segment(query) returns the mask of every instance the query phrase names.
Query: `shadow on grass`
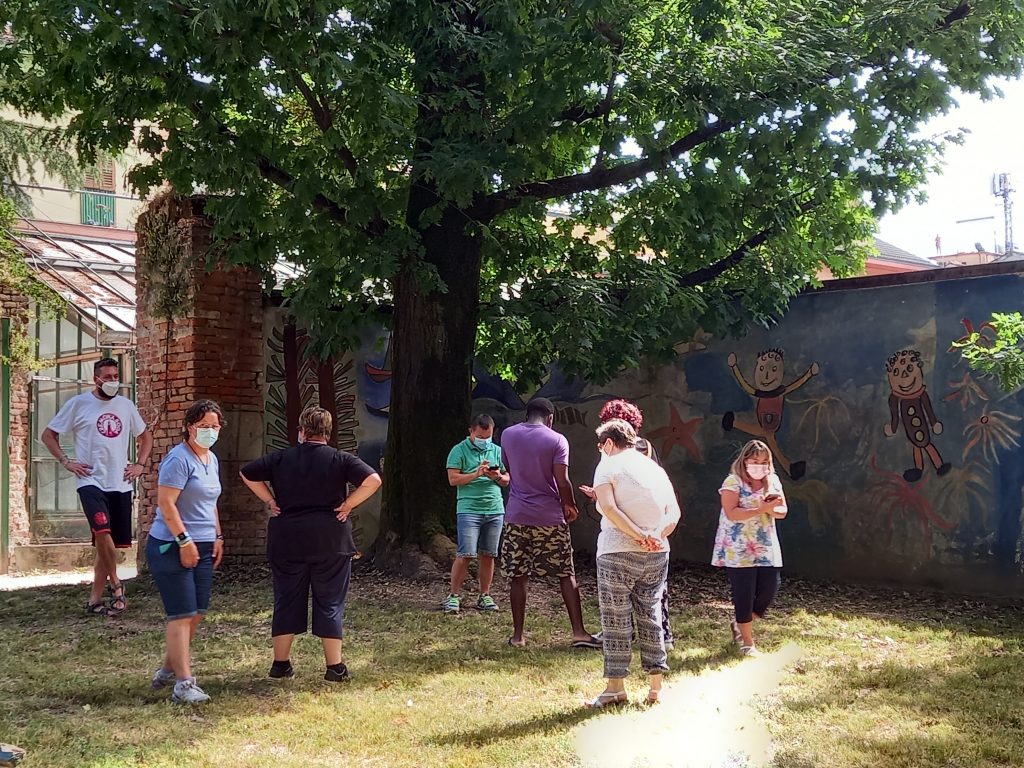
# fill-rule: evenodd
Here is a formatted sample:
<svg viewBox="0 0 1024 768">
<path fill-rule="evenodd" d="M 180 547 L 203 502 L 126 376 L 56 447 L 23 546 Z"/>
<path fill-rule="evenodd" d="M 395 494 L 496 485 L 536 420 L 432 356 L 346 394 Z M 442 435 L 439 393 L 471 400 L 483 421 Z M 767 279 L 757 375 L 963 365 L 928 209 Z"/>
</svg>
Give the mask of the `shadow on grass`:
<svg viewBox="0 0 1024 768">
<path fill-rule="evenodd" d="M 215 702 L 197 711 L 170 707 L 169 691 L 149 692 L 149 677 L 160 660 L 164 627 L 159 596 L 146 575 L 129 581 L 129 611 L 117 620 L 83 616 L 87 585 L 43 587 L 0 593 L 0 654 L 8 664 L 0 681 L 0 716 L 9 737 L 35 750 L 39 766 L 176 764 L 174 754 L 233 730 L 268 726 L 274 716 L 298 706 L 334 707 L 314 700 L 329 690 L 358 692 L 374 711 L 389 711 L 395 692 L 422 686 L 429 701 L 444 694 L 444 674 L 477 674 L 464 685 L 487 685 L 499 675 L 513 678 L 493 685 L 563 697 L 582 685 L 601 685 L 601 652 L 569 650 L 568 622 L 554 592 L 532 593 L 527 625 L 532 642 L 525 651 L 506 646 L 512 618 L 508 612 L 450 617 L 435 609 L 444 585 L 405 583 L 367 576 L 355 584 L 346 619 L 346 653 L 355 677 L 351 683 L 333 688 L 323 682 L 317 645 L 310 637 L 298 642 L 298 678 L 281 686 L 265 679 L 270 660 L 269 616 L 273 599 L 265 572 L 216 580 L 211 615 L 201 628 L 194 647 L 197 673 Z M 923 667 L 897 657 L 876 666 L 870 648 L 848 663 L 841 661 L 780 706 L 798 721 L 851 710 L 873 700 L 919 719 L 950 720 L 967 735 L 936 738 L 946 746 L 933 752 L 907 735 L 905 748 L 930 763 L 943 749 L 958 757 L 979 742 L 1005 765 L 1024 764 L 1016 759 L 1024 697 L 1019 637 L 1024 626 L 1019 616 L 977 600 L 831 585 L 786 578 L 778 608 L 759 630 L 769 645 L 800 637 L 817 620 L 834 632 L 838 623 L 867 617 L 912 631 L 928 628 L 1001 640 L 1009 650 L 1003 655 L 972 655 L 957 646 L 957 656 Z M 728 585 L 718 571 L 673 567 L 672 618 L 677 637 L 670 678 L 702 672 L 738 660 L 728 638 Z M 494 711 L 503 722 L 468 727 L 449 717 L 427 727 L 426 745 L 456 749 L 488 746 L 525 737 L 568 732 L 594 713 L 581 707 L 539 713 L 536 700 Z M 894 743 L 861 744 L 858 731 L 838 727 L 834 743 L 870 756 L 870 765 L 914 765 L 889 759 Z M 780 766 L 808 768 L 801 754 L 782 748 Z M 587 620 L 596 628 L 595 605 L 587 600 Z M 592 590 L 592 573 L 580 569 L 586 591 Z M 807 642 L 824 647 L 830 639 L 818 633 Z M 985 723 L 995 731 L 990 740 L 984 735 Z"/>
<path fill-rule="evenodd" d="M 582 722 L 603 712 L 581 707 L 563 712 L 555 712 L 522 720 L 487 726 L 469 731 L 459 731 L 428 737 L 425 741 L 431 745 L 444 746 L 480 747 L 491 743 L 533 735 L 559 729 L 569 730 Z"/>
<path fill-rule="evenodd" d="M 127 579 L 129 610 L 120 617 L 86 616 L 83 610 L 89 587 L 85 584 L 27 588 L 0 593 L 4 632 L 0 632 L 0 655 L 5 663 L 0 682 L 0 736 L 28 747 L 32 764 L 55 766 L 163 764 L 184 750 L 200 748 L 210 733 L 257 710 L 270 716 L 288 705 L 288 700 L 255 684 L 252 675 L 242 673 L 245 663 L 235 658 L 215 670 L 209 643 L 219 643 L 222 632 L 231 636 L 222 640 L 244 656 L 251 640 L 261 644 L 263 637 L 253 638 L 253 626 L 259 622 L 254 600 L 235 600 L 231 589 L 221 595 L 230 611 L 232 602 L 246 605 L 238 623 L 217 618 L 201 625 L 194 647 L 194 661 L 205 689 L 215 698 L 213 704 L 197 708 L 172 706 L 169 687 L 156 692 L 149 688 L 150 675 L 161 662 L 165 625 L 159 597 L 149 577 Z"/>
</svg>

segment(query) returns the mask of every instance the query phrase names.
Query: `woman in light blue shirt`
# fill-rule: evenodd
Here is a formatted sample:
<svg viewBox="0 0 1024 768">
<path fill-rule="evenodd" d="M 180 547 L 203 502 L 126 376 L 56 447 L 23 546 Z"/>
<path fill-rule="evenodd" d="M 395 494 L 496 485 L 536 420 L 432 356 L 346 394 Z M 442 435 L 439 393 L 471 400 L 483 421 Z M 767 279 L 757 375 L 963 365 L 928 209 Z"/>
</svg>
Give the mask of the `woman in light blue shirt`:
<svg viewBox="0 0 1024 768">
<path fill-rule="evenodd" d="M 212 400 L 198 400 L 186 411 L 183 441 L 171 449 L 161 461 L 158 483 L 158 508 L 146 545 L 147 562 L 162 599 L 167 617 L 166 652 L 162 666 L 154 674 L 151 684 L 155 690 L 173 684 L 172 700 L 179 703 L 199 704 L 211 698 L 197 684 L 190 670 L 190 641 L 208 609 L 214 569 L 220 564 L 223 554 L 223 543 L 217 505 L 221 490 L 218 457 L 210 450 L 225 423 L 220 407 Z"/>
</svg>

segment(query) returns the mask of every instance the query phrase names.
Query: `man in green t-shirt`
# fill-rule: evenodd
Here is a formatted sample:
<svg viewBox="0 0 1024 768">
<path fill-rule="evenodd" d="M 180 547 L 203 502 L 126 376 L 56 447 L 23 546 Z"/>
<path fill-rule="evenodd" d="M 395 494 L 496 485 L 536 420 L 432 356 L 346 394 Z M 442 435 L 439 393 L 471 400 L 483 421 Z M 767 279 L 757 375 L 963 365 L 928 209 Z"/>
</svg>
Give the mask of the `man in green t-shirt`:
<svg viewBox="0 0 1024 768">
<path fill-rule="evenodd" d="M 497 610 L 497 606 L 490 594 L 504 515 L 504 509 L 501 488 L 509 486 L 509 477 L 502 461 L 500 446 L 493 442 L 494 420 L 487 414 L 478 414 L 470 421 L 468 437 L 452 448 L 447 459 L 447 471 L 449 484 L 457 488 L 457 519 L 458 549 L 451 573 L 450 592 L 443 605 L 445 613 L 458 613 L 461 608 L 460 590 L 468 574 L 470 560 L 479 556 L 478 568 L 480 592 L 476 607 L 481 610 L 490 611 Z"/>
</svg>

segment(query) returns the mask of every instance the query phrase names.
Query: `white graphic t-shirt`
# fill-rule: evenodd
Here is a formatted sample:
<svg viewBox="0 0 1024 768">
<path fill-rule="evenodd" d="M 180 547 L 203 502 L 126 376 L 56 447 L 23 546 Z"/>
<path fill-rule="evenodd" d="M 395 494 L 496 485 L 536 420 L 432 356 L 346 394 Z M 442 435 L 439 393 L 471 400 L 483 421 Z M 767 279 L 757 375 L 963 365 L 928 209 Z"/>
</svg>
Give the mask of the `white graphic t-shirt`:
<svg viewBox="0 0 1024 768">
<path fill-rule="evenodd" d="M 126 397 L 117 396 L 110 400 L 102 400 L 90 391 L 73 397 L 67 401 L 47 426 L 58 434 L 72 433 L 74 440 L 74 460 L 92 465 L 92 475 L 77 480 L 77 487 L 96 486 L 104 491 L 119 492 L 131 492 L 131 483 L 124 480 L 124 472 L 127 465 L 131 438 L 146 431 L 146 425 L 134 403 Z"/>
</svg>

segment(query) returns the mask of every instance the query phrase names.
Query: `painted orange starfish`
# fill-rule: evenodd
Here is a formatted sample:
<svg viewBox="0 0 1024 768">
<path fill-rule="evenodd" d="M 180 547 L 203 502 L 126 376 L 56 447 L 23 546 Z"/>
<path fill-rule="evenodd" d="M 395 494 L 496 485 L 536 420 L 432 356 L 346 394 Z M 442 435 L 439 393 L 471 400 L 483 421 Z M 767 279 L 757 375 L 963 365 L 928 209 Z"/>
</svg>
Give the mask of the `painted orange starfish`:
<svg viewBox="0 0 1024 768">
<path fill-rule="evenodd" d="M 668 425 L 652 431 L 645 436 L 651 439 L 662 439 L 661 447 L 659 452 L 662 459 L 667 459 L 673 448 L 677 446 L 683 447 L 696 462 L 703 463 L 702 451 L 694 439 L 694 433 L 703 419 L 699 417 L 685 421 L 680 416 L 675 406 L 670 403 L 670 421 Z"/>
</svg>

